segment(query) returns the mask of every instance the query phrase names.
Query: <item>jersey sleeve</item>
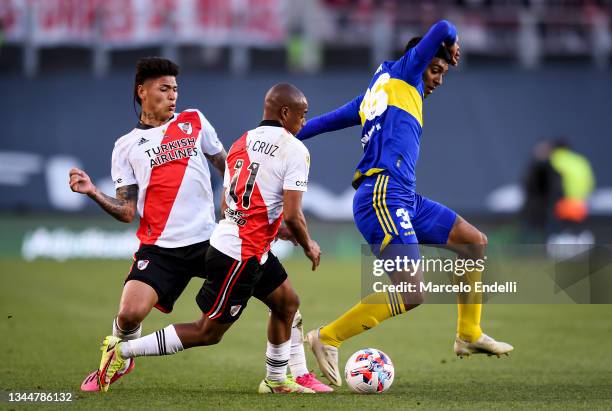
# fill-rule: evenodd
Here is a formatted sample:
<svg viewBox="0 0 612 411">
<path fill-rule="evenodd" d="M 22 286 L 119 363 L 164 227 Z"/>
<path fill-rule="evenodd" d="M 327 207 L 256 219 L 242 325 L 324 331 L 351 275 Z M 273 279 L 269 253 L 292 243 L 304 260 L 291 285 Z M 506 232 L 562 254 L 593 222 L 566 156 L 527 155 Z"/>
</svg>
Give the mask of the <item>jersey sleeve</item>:
<svg viewBox="0 0 612 411">
<path fill-rule="evenodd" d="M 334 131 L 361 124 L 361 120 L 359 114 L 359 109 L 363 98 L 362 94 L 343 106 L 333 111 L 316 117 L 308 121 L 296 137 L 300 140 L 304 140 L 323 133 Z"/>
<path fill-rule="evenodd" d="M 307 191 L 309 169 L 310 165 L 310 159 L 309 152 L 303 144 L 299 143 L 299 146 L 294 148 L 290 154 L 289 152 L 286 158 L 285 171 L 283 179 L 283 190 Z"/>
<path fill-rule="evenodd" d="M 123 186 L 137 184 L 133 169 L 129 161 L 129 150 L 131 146 L 121 141 L 116 142 L 112 153 L 111 174 L 115 188 L 117 189 Z"/>
<path fill-rule="evenodd" d="M 197 111 L 200 117 L 201 123 L 201 143 L 204 153 L 209 155 L 213 155 L 217 154 L 223 150 L 223 145 L 218 138 L 216 131 L 214 128 L 201 112 Z"/>
<path fill-rule="evenodd" d="M 431 27 L 427 33 L 416 46 L 407 51 L 402 57 L 393 64 L 392 69 L 397 76 L 413 84 L 421 78 L 423 73 L 443 43 L 447 46 L 453 45 L 457 39 L 457 32 L 455 26 L 447 20 L 440 20 Z"/>
</svg>

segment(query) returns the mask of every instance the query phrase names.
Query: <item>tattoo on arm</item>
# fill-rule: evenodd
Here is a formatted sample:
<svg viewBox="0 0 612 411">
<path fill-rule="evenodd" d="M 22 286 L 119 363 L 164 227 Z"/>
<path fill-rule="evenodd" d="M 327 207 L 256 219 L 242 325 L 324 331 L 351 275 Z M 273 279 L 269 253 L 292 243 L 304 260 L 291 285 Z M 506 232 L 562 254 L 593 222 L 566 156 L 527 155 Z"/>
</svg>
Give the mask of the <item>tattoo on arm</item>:
<svg viewBox="0 0 612 411">
<path fill-rule="evenodd" d="M 222 151 L 214 155 L 210 155 L 206 154 L 206 157 L 218 172 L 223 176 L 225 171 L 225 163 L 227 155 L 227 154 L 224 148 Z"/>
<path fill-rule="evenodd" d="M 104 210 L 116 219 L 120 221 L 128 223 L 132 221 L 136 213 L 136 209 L 138 193 L 138 185 L 134 184 L 121 187 L 116 190 L 116 198 L 111 197 L 103 193 L 97 188 L 93 194 L 89 196 Z"/>
</svg>

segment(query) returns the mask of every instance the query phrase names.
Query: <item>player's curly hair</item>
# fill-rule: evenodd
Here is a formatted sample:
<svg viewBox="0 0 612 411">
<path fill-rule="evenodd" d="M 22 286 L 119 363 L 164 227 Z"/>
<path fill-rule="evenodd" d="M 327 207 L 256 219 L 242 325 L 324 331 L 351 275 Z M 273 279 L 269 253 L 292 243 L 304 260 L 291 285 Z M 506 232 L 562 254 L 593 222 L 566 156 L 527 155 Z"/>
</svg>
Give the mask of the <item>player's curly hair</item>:
<svg viewBox="0 0 612 411">
<path fill-rule="evenodd" d="M 439 58 L 445 61 L 450 64 L 452 60 L 449 50 L 445 46 L 441 45 L 437 51 L 435 57 Z M 422 37 L 414 37 L 410 39 L 406 46 L 404 50 L 404 54 L 417 45 L 421 41 Z"/>
<path fill-rule="evenodd" d="M 138 95 L 138 86 L 144 84 L 145 81 L 152 78 L 156 78 L 164 76 L 178 76 L 179 72 L 179 66 L 170 60 L 159 57 L 145 57 L 140 59 L 139 59 L 136 65 L 136 70 L 134 88 L 133 92 L 134 106 L 137 102 L 139 106 L 142 104 L 141 100 Z"/>
</svg>

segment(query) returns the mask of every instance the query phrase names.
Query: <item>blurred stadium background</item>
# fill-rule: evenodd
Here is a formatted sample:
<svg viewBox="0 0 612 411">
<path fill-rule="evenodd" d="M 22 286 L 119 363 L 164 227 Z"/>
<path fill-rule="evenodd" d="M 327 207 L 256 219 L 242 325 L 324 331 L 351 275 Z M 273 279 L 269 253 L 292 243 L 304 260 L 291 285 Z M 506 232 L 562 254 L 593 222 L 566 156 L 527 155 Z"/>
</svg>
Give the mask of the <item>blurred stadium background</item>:
<svg viewBox="0 0 612 411">
<path fill-rule="evenodd" d="M 0 292 L 9 320 L 3 321 L 3 333 L 20 329 L 9 318 L 21 309 L 33 328 L 41 318 L 54 324 L 66 317 L 78 322 L 76 343 L 93 346 L 108 329 L 116 306 L 121 282 L 137 244 L 134 227 L 115 222 L 85 197 L 69 192 L 67 169 L 81 166 L 106 193 L 114 194 L 110 173 L 110 158 L 114 141 L 133 127 L 138 119 L 132 102 L 133 68 L 139 56 L 162 55 L 180 64 L 178 109 L 199 108 L 212 123 L 226 147 L 260 120 L 264 92 L 276 82 L 289 81 L 301 88 L 309 99 L 311 117 L 335 108 L 364 91 L 380 61 L 397 57 L 410 37 L 421 34 L 436 20 L 446 17 L 458 26 L 462 49 L 462 67 L 447 74 L 444 87 L 427 100 L 418 172 L 418 191 L 457 210 L 488 234 L 490 243 L 519 243 L 537 237 L 524 237 L 525 186 L 538 141 L 562 139 L 591 163 L 596 185 L 585 196 L 589 212 L 580 227 L 591 234 L 585 241 L 608 243 L 612 240 L 612 165 L 610 161 L 612 69 L 612 1 L 480 0 L 54 0 L 0 0 L 0 82 L 3 118 L 0 151 L 0 266 L 3 285 L 15 274 L 22 279 Z M 352 223 L 350 180 L 361 152 L 360 129 L 354 128 L 308 140 L 312 160 L 311 175 L 305 206 L 314 238 L 320 241 L 329 265 L 321 268 L 340 285 L 355 280 L 361 238 Z M 558 377 L 572 369 L 583 374 L 568 374 L 550 398 L 537 388 L 523 396 L 540 396 L 541 406 L 555 400 L 578 401 L 590 395 L 590 389 L 575 391 L 571 378 L 602 387 L 611 376 L 609 356 L 598 343 L 590 362 L 559 362 L 554 369 Z M 513 343 L 522 341 L 510 329 L 537 330 L 559 311 L 549 307 L 534 317 L 530 307 L 507 310 L 499 306 L 491 309 L 499 319 L 491 328 Z M 307 279 L 299 280 L 304 303 L 316 321 L 328 320 L 358 298 L 358 283 L 328 310 L 315 297 L 319 293 Z M 588 311 L 585 307 L 567 314 L 584 337 L 610 337 L 610 307 Z M 536 375 L 557 359 L 531 354 L 519 362 L 527 372 L 503 366 L 510 378 Z M 433 318 L 444 324 L 444 339 L 433 344 L 448 356 L 454 308 L 436 308 Z M 25 388 L 39 365 L 20 355 L 19 368 L 30 370 L 7 386 Z M 440 357 L 429 358 L 424 348 L 416 348 L 416 359 L 398 361 L 406 366 L 436 367 Z M 95 351 L 75 357 L 80 362 L 69 377 L 78 381 L 84 364 L 95 364 Z M 191 318 L 195 309 L 190 292 L 178 308 L 179 320 Z M 308 269 L 299 252 L 291 259 L 291 247 L 280 251 L 296 271 Z M 103 297 L 73 282 L 84 272 L 97 276 L 90 282 Z M 92 301 L 100 311 L 88 316 L 75 309 Z M 426 397 L 429 374 L 414 377 Z M 586 348 L 578 337 L 567 348 L 576 353 Z M 252 323 L 263 326 L 264 314 L 249 314 Z M 147 327 L 167 324 L 167 317 L 156 316 Z M 441 385 L 452 382 L 442 371 L 435 371 Z M 514 395 L 502 388 L 501 399 L 511 404 Z M 383 340 L 384 334 L 376 334 L 373 344 L 399 344 Z M 49 381 L 43 388 L 76 387 Z M 427 313 L 417 313 L 417 324 L 427 324 Z M 564 340 L 563 333 L 557 330 L 549 344 Z M 35 282 L 38 291 L 30 295 L 22 290 Z M 6 379 L 15 367 L 3 361 Z M 594 399 L 612 399 L 609 388 Z M 401 332 L 400 321 L 384 327 Z M 33 308 L 42 300 L 46 315 Z M 494 379 L 500 375 L 486 371 L 481 376 Z M 531 347 L 537 335 L 522 340 Z M 112 287 L 100 278 L 111 274 Z M 40 335 L 54 335 L 50 325 Z M 214 352 L 226 357 L 222 346 Z M 259 352 L 252 359 L 259 366 Z M 238 348 L 241 340 L 229 340 Z"/>
<path fill-rule="evenodd" d="M 396 57 L 410 37 L 424 32 L 436 19 L 449 18 L 458 25 L 463 53 L 462 67 L 448 74 L 445 87 L 428 100 L 418 173 L 418 191 L 455 209 L 495 235 L 500 229 L 505 241 L 519 241 L 517 225 L 524 198 L 523 183 L 534 145 L 542 139 L 566 138 L 573 149 L 587 157 L 595 173 L 596 186 L 589 199 L 590 216 L 586 223 L 600 241 L 612 236 L 612 170 L 609 159 L 612 38 L 611 1 L 522 1 L 276 0 L 35 0 L 3 0 L 0 4 L 1 43 L 0 52 L 0 83 L 6 95 L 0 161 L 0 209 L 5 216 L 1 254 L 19 254 L 27 231 L 56 244 L 61 239 L 83 244 L 83 237 L 44 237 L 57 231 L 36 231 L 37 227 L 63 226 L 85 215 L 86 226 L 117 227 L 90 200 L 70 192 L 65 177 L 67 168 L 76 165 L 86 169 L 98 185 L 111 194 L 110 157 L 114 140 L 129 130 L 138 120 L 131 99 L 134 63 L 142 55 L 163 55 L 181 64 L 179 108 L 199 107 L 216 128 L 226 147 L 260 120 L 263 93 L 277 81 L 291 81 L 306 91 L 312 116 L 339 106 L 364 90 L 379 61 Z M 336 225 L 347 228 L 352 236 L 350 179 L 361 151 L 358 127 L 309 140 L 312 157 L 311 186 L 305 210 L 336 238 Z M 341 254 L 353 246 L 330 250 Z M 333 244 L 346 244 L 345 237 Z"/>
</svg>

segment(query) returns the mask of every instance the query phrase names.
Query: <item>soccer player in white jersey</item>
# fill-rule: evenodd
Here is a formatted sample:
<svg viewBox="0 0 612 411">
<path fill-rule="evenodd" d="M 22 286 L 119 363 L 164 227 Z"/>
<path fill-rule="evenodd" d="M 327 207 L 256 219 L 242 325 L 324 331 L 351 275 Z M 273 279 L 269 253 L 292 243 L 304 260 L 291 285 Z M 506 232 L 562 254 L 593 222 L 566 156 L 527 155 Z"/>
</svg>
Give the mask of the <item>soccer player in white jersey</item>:
<svg viewBox="0 0 612 411">
<path fill-rule="evenodd" d="M 204 277 L 204 260 L 212 231 L 216 225 L 209 168 L 204 157 L 223 175 L 226 153 L 213 127 L 198 110 L 190 109 L 176 114 L 178 65 L 166 59 L 149 57 L 139 60 L 136 67 L 134 99 L 141 107 L 140 120 L 133 130 L 116 141 L 112 156 L 112 176 L 116 190 L 115 198 L 101 192 L 82 169 L 70 169 L 70 186 L 73 191 L 87 195 L 118 221 L 130 223 L 136 214 L 140 215 L 140 224 L 137 234 L 140 244 L 130 271 L 125 281 L 117 315 L 113 321 L 113 335 L 125 341 L 141 336 L 141 323 L 154 307 L 166 313 L 171 311 L 175 302 L 193 276 Z M 82 382 L 81 389 L 85 391 L 99 391 L 97 369 Z M 113 382 L 133 369 L 135 363 L 131 361 L 114 376 Z"/>
<path fill-rule="evenodd" d="M 282 265 L 270 251 L 270 244 L 276 236 L 283 216 L 286 226 L 312 262 L 313 271 L 318 266 L 320 258 L 320 246 L 310 238 L 301 206 L 302 195 L 308 186 L 309 154 L 305 146 L 294 137 L 304 124 L 307 102 L 302 92 L 290 84 L 278 84 L 270 89 L 266 95 L 263 120 L 258 127 L 246 133 L 232 145 L 227 157 L 224 181 L 225 192 L 222 207 L 225 217 L 212 234 L 206 258 L 207 280 L 200 291 L 196 300 L 203 313 L 200 319 L 192 323 L 172 325 L 141 338 L 125 341 L 115 336 L 106 337 L 102 345 L 102 355 L 99 372 L 102 387 L 105 391 L 117 371 L 124 369 L 127 361 L 139 356 L 154 356 L 174 354 L 187 348 L 216 344 L 243 312 L 251 296 L 255 296 L 267 305 L 271 311 L 268 327 L 268 341 L 266 353 L 266 377 L 259 386 L 259 393 L 311 393 L 316 392 L 298 384 L 286 374 L 290 353 L 292 323 L 300 301 L 289 281 Z"/>
<path fill-rule="evenodd" d="M 209 169 L 202 157 L 202 153 L 220 173 L 224 174 L 226 153 L 213 128 L 198 110 L 187 110 L 179 114 L 175 113 L 178 95 L 176 78 L 179 71 L 177 65 L 166 59 L 147 57 L 137 62 L 134 95 L 134 101 L 141 106 L 140 120 L 134 130 L 117 140 L 112 159 L 112 175 L 116 189 L 116 198 L 108 196 L 97 189 L 83 170 L 74 169 L 70 170 L 70 186 L 73 191 L 88 195 L 113 217 L 123 222 L 131 222 L 137 213 L 141 216 L 140 227 L 137 234 L 141 244 L 124 285 L 118 314 L 113 321 L 113 335 L 125 340 L 140 337 L 142 322 L 154 306 L 168 314 L 192 277 L 205 277 L 204 257 L 208 248 L 210 235 L 215 225 L 213 200 Z M 329 387 L 317 380 L 314 374 L 308 372 L 303 346 L 302 318 L 298 310 L 293 323 L 290 368 L 299 383 L 320 392 L 333 391 Z M 97 370 L 88 375 L 80 386 L 82 391 L 100 391 Z M 118 372 L 111 383 L 130 372 L 135 364 L 131 360 L 125 370 Z M 284 226 L 280 228 L 279 239 L 293 239 Z"/>
</svg>

